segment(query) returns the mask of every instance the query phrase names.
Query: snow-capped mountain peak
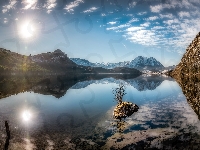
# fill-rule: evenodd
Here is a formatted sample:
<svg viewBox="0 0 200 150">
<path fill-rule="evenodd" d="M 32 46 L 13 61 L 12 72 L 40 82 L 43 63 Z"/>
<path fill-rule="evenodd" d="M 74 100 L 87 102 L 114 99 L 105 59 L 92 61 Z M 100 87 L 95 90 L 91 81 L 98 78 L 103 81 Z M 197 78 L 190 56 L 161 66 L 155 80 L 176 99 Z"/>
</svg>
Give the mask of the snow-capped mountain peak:
<svg viewBox="0 0 200 150">
<path fill-rule="evenodd" d="M 159 68 L 163 68 L 164 66 L 158 61 L 154 58 L 152 57 L 146 58 L 148 57 L 139 56 L 137 57 L 133 60 L 131 61 L 127 61 L 115 63 L 92 63 L 87 60 L 78 58 L 70 58 L 72 61 L 79 65 L 95 67 L 100 67 L 108 69 L 112 69 L 118 67 L 125 67 L 138 69 L 140 70 L 152 68 L 151 69 Z"/>
</svg>

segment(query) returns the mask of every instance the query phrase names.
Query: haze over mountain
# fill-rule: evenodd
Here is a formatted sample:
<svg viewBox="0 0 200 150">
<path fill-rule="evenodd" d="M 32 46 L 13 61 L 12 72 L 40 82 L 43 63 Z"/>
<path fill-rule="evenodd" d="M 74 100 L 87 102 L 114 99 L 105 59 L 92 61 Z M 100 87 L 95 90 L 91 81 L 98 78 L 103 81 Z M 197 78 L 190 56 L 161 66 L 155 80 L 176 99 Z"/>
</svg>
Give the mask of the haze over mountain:
<svg viewBox="0 0 200 150">
<path fill-rule="evenodd" d="M 79 65 L 88 66 L 96 67 L 100 67 L 108 69 L 112 69 L 118 67 L 123 67 L 134 68 L 140 70 L 144 70 L 159 69 L 163 69 L 164 67 L 161 63 L 154 58 L 152 57 L 149 58 L 141 56 L 136 57 L 134 60 L 130 61 L 127 61 L 115 63 L 94 63 L 87 61 L 89 60 L 78 58 L 70 58 L 72 61 Z"/>
</svg>

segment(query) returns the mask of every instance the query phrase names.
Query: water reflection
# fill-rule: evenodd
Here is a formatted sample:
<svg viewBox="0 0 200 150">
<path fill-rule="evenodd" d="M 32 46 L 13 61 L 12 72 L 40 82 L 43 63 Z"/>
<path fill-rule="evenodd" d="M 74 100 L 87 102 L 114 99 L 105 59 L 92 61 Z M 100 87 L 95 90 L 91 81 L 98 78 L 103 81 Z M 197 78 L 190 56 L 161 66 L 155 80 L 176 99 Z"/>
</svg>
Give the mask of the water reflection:
<svg viewBox="0 0 200 150">
<path fill-rule="evenodd" d="M 186 97 L 187 100 L 189 104 L 198 116 L 200 120 L 200 76 L 198 75 L 189 76 L 187 75 L 182 74 L 181 78 L 176 79 L 182 89 L 183 93 Z"/>
<path fill-rule="evenodd" d="M 55 76 L 47 75 L 41 76 L 43 75 L 37 76 L 19 76 L 15 75 L 5 76 L 0 76 L 0 99 L 3 98 L 20 93 L 25 92 L 32 92 L 41 94 L 46 95 L 51 95 L 56 97 L 57 98 L 64 96 L 69 88 L 73 89 L 77 89 L 84 88 L 91 84 L 106 83 L 115 83 L 120 84 L 118 83 L 128 84 L 132 86 L 138 90 L 138 91 L 153 90 L 157 88 L 162 82 L 167 77 L 161 77 L 155 76 L 145 77 L 141 76 L 136 78 L 135 77 L 130 75 L 126 75 L 126 76 L 118 74 L 118 75 L 109 76 L 107 75 L 83 75 L 71 77 L 62 75 Z M 170 77 L 166 79 L 170 80 Z"/>
<path fill-rule="evenodd" d="M 170 142 L 187 143 L 190 139 L 191 144 L 198 145 L 199 139 L 194 135 L 199 133 L 200 127 L 198 118 L 187 102 L 178 84 L 172 79 L 167 77 L 157 76 L 147 77 L 141 76 L 137 78 L 121 77 L 117 76 L 111 77 L 106 76 L 102 77 L 86 76 L 82 78 L 69 79 L 62 76 L 57 76 L 53 77 L 47 76 L 41 76 L 36 78 L 22 77 L 5 77 L 1 78 L 1 85 L 5 84 L 4 88 L 0 87 L 2 95 L 0 102 L 0 134 L 4 138 L 0 139 L 0 150 L 5 143 L 4 120 L 9 120 L 11 132 L 11 138 L 9 146 L 10 149 L 25 149 L 26 147 L 38 149 L 124 149 L 141 147 L 163 149 L 164 145 L 166 149 L 175 149 L 174 145 L 167 147 Z M 135 113 L 121 122 L 115 122 L 113 119 L 113 111 L 117 104 L 113 100 L 112 89 L 117 87 L 120 82 L 126 85 L 126 94 L 124 99 L 137 104 L 140 109 Z M 22 116 L 25 110 L 25 120 L 29 117 L 28 126 Z"/>
<path fill-rule="evenodd" d="M 22 115 L 23 120 L 27 122 L 30 121 L 30 120 L 32 116 L 33 115 L 29 112 L 31 111 L 25 110 Z"/>
</svg>

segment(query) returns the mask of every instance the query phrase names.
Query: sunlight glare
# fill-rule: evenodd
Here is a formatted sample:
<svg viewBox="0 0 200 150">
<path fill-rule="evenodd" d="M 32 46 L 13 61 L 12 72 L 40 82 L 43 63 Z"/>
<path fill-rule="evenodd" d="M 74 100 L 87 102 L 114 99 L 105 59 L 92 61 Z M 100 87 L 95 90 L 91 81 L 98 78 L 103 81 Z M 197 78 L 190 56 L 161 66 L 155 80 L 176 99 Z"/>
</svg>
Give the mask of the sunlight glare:
<svg viewBox="0 0 200 150">
<path fill-rule="evenodd" d="M 33 26 L 33 25 L 28 22 L 27 22 L 23 24 L 21 28 L 21 33 L 23 38 L 28 38 L 32 37 L 35 30 Z"/>
<path fill-rule="evenodd" d="M 29 121 L 31 118 L 31 113 L 29 111 L 25 110 L 22 115 L 24 121 Z"/>
</svg>

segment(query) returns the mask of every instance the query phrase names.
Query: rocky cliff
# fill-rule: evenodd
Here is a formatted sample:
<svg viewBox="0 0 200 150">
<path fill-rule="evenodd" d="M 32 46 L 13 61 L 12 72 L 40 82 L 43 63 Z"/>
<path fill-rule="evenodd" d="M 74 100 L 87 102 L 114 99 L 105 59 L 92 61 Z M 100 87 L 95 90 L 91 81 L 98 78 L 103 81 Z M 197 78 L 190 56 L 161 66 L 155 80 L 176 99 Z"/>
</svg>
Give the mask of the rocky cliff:
<svg viewBox="0 0 200 150">
<path fill-rule="evenodd" d="M 188 76 L 195 75 L 200 73 L 200 32 L 199 32 L 194 39 L 187 48 L 185 53 L 182 58 L 181 61 L 172 72 L 171 74 L 174 78 L 179 79 L 185 77 L 183 76 Z"/>
<path fill-rule="evenodd" d="M 179 85 L 182 89 L 183 93 L 184 94 L 186 98 L 188 103 L 198 116 L 200 120 L 200 89 L 199 91 L 200 87 L 200 32 L 199 32 L 194 39 L 187 48 L 185 53 L 182 58 L 181 61 L 176 67 L 170 74 L 173 78 L 175 78 Z"/>
</svg>

